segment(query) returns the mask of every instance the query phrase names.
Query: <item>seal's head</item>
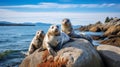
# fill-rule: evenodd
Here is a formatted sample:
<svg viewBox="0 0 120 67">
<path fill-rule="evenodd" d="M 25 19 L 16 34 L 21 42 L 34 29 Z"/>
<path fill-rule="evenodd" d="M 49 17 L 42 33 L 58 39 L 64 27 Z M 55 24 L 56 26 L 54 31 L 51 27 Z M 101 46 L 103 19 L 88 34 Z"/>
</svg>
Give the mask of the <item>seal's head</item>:
<svg viewBox="0 0 120 67">
<path fill-rule="evenodd" d="M 36 37 L 39 39 L 43 39 L 45 35 L 44 31 L 40 30 L 36 32 Z"/>
<path fill-rule="evenodd" d="M 55 36 L 59 36 L 60 34 L 59 26 L 55 25 L 51 25 L 48 31 L 49 34 Z"/>
<path fill-rule="evenodd" d="M 66 18 L 62 20 L 62 25 L 61 26 L 62 32 L 63 32 L 69 35 L 69 34 L 73 33 L 73 30 L 72 25 L 69 19 Z"/>
<path fill-rule="evenodd" d="M 66 27 L 72 26 L 71 25 L 71 23 L 69 19 L 66 18 L 62 20 L 62 25 Z"/>
</svg>

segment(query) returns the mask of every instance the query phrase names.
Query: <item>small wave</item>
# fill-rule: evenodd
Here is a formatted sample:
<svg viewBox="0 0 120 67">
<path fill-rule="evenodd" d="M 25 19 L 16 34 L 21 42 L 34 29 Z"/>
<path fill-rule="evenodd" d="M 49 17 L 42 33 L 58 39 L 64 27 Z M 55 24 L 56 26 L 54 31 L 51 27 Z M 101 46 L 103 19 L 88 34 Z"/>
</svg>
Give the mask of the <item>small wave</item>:
<svg viewBox="0 0 120 67">
<path fill-rule="evenodd" d="M 34 34 L 29 34 L 27 35 L 20 35 L 23 36 L 34 36 Z"/>
<path fill-rule="evenodd" d="M 0 59 L 1 59 L 14 51 L 10 50 L 7 50 L 1 53 L 0 54 Z"/>
<path fill-rule="evenodd" d="M 6 50 L 0 53 L 0 59 L 1 59 L 6 56 L 14 52 L 18 52 L 18 50 Z"/>
<path fill-rule="evenodd" d="M 94 40 L 93 40 L 93 44 L 96 46 L 102 45 L 100 43 L 100 41 Z"/>
<path fill-rule="evenodd" d="M 31 42 L 31 39 L 24 39 L 22 40 L 20 41 L 22 42 Z"/>
<path fill-rule="evenodd" d="M 21 36 L 12 36 L 12 38 L 19 38 Z"/>
<path fill-rule="evenodd" d="M 21 50 L 6 50 L 1 53 L 0 54 L 0 67 L 2 66 L 3 67 L 19 67 L 19 65 L 23 59 L 24 57 L 25 56 L 20 53 Z"/>
<path fill-rule="evenodd" d="M 18 34 L 16 35 L 11 35 L 12 38 L 17 38 L 29 36 L 35 36 L 31 34 L 26 35 L 28 34 Z"/>
<path fill-rule="evenodd" d="M 93 35 L 102 36 L 103 34 L 103 32 L 78 32 L 78 34 L 85 33 L 83 34 L 89 35 Z"/>
<path fill-rule="evenodd" d="M 22 54 L 26 56 L 29 54 L 25 51 L 21 51 L 21 55 Z"/>
<path fill-rule="evenodd" d="M 29 41 L 22 41 L 25 42 L 31 42 L 31 40 L 27 40 Z"/>
<path fill-rule="evenodd" d="M 11 40 L 7 39 L 2 39 L 1 38 L 0 43 L 8 42 L 11 42 Z"/>
</svg>

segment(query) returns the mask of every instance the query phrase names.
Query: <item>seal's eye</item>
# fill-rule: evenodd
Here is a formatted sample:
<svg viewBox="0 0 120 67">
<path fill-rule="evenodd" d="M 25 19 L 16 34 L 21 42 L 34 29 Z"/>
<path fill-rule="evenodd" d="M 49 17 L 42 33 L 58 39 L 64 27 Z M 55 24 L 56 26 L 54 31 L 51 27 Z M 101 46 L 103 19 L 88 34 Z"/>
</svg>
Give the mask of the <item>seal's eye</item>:
<svg viewBox="0 0 120 67">
<path fill-rule="evenodd" d="M 39 32 L 38 30 L 37 34 L 41 33 Z"/>
<path fill-rule="evenodd" d="M 42 30 L 41 33 L 44 33 Z"/>
<path fill-rule="evenodd" d="M 59 28 L 59 26 L 56 27 Z"/>
<path fill-rule="evenodd" d="M 67 18 L 67 22 L 70 22 L 69 18 L 68 20 Z"/>
<path fill-rule="evenodd" d="M 55 26 L 52 26 L 52 30 L 54 27 Z"/>
</svg>

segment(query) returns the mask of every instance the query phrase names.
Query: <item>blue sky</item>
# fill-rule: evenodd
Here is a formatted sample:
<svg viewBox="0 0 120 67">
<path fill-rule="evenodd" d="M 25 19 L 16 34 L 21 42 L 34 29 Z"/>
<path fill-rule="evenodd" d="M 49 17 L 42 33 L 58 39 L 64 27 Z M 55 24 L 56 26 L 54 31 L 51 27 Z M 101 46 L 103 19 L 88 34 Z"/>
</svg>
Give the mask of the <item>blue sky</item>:
<svg viewBox="0 0 120 67">
<path fill-rule="evenodd" d="M 72 24 L 77 25 L 85 25 L 90 23 L 94 23 L 98 21 L 100 21 L 104 22 L 104 20 L 106 16 L 113 17 L 120 17 L 120 1 L 118 0 L 0 0 L 0 21 L 6 21 L 22 23 L 23 22 L 33 22 L 33 23 L 37 22 L 52 23 L 52 24 L 57 23 L 55 24 L 60 24 L 62 19 L 65 18 L 69 18 L 71 20 Z"/>
</svg>

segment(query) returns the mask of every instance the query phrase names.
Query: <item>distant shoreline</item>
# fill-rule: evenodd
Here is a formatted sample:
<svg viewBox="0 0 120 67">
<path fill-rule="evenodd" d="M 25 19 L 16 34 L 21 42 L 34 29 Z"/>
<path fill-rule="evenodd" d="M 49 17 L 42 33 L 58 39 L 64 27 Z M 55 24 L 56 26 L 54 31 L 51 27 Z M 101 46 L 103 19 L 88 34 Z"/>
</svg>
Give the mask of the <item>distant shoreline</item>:
<svg viewBox="0 0 120 67">
<path fill-rule="evenodd" d="M 40 23 L 42 22 L 33 23 L 27 22 L 29 23 L 16 23 L 5 21 L 0 21 L 0 26 L 35 26 L 46 25 L 50 25 L 52 24 Z"/>
<path fill-rule="evenodd" d="M 0 25 L 1 26 L 37 26 L 35 25 L 30 25 L 18 24 L 4 24 Z"/>
</svg>

